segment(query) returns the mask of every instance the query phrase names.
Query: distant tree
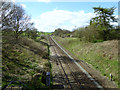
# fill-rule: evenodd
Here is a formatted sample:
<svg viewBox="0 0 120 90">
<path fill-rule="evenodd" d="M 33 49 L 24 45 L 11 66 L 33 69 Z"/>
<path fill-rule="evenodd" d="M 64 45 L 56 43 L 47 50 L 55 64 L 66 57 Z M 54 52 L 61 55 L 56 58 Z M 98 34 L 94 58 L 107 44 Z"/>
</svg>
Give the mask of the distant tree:
<svg viewBox="0 0 120 90">
<path fill-rule="evenodd" d="M 63 37 L 67 37 L 71 35 L 69 34 L 72 33 L 68 30 L 59 28 L 57 30 L 56 28 L 53 34 L 57 36 Z"/>
<path fill-rule="evenodd" d="M 57 29 L 56 28 L 53 34 L 57 36 L 60 36 L 60 34 L 62 31 L 62 29 L 60 28 Z"/>
<path fill-rule="evenodd" d="M 35 27 L 32 31 L 31 29 L 31 39 L 37 40 L 36 39 L 38 36 L 37 32 L 38 34 L 38 32 L 36 28 Z"/>
<path fill-rule="evenodd" d="M 103 36 L 105 36 L 104 39 L 105 41 L 107 38 L 107 34 L 109 34 L 109 29 L 113 28 L 111 27 L 113 26 L 109 23 L 112 22 L 117 22 L 117 20 L 113 14 L 114 14 L 115 7 L 107 8 L 97 7 L 93 7 L 95 14 L 96 12 L 96 17 L 91 19 L 90 21 L 90 25 L 93 24 L 98 28 L 101 28 L 99 29 L 103 31 Z"/>
</svg>

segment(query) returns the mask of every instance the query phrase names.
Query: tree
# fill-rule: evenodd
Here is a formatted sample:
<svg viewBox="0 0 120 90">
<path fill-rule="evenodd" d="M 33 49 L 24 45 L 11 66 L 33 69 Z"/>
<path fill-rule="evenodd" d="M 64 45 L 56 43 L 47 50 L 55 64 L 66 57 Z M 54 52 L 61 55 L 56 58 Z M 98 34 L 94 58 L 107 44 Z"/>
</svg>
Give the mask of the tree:
<svg viewBox="0 0 120 90">
<path fill-rule="evenodd" d="M 38 32 L 36 28 L 35 27 L 32 31 L 31 29 L 31 39 L 37 40 L 36 39 L 38 36 L 37 32 L 38 34 Z"/>
<path fill-rule="evenodd" d="M 71 35 L 69 34 L 72 33 L 68 30 L 59 28 L 57 30 L 56 28 L 53 34 L 57 36 L 63 37 L 67 37 Z"/>
<path fill-rule="evenodd" d="M 115 22 L 118 20 L 114 17 L 116 16 L 113 16 L 115 8 L 114 7 L 110 8 L 94 7 L 93 6 L 94 12 L 94 14 L 95 12 L 97 16 L 96 17 L 91 19 L 90 24 L 95 23 L 98 25 L 102 25 L 101 26 L 105 27 L 105 29 L 111 28 L 112 25 L 110 25 L 110 22 Z"/>
<path fill-rule="evenodd" d="M 14 4 L 15 3 L 9 2 L 2 2 L 2 6 L 0 7 L 2 10 L 2 30 L 5 31 L 12 30 L 14 33 L 14 35 L 16 39 L 16 42 L 19 36 L 22 32 L 22 31 L 26 30 L 28 24 L 30 19 L 30 17 L 25 14 L 25 12 L 22 7 Z"/>
<path fill-rule="evenodd" d="M 36 40 L 36 39 L 38 36 L 38 30 L 34 27 L 34 23 L 30 23 L 32 22 L 28 23 L 27 27 L 26 25 L 27 28 L 24 32 L 26 37 Z"/>
<path fill-rule="evenodd" d="M 2 27 L 0 28 L 4 31 L 9 30 L 11 30 L 12 27 L 9 26 L 12 20 L 13 7 L 12 9 L 13 5 L 13 3 L 11 2 L 1 2 L 2 4 L 0 7 L 1 12 L 0 10 L 1 18 L 2 23 L 1 21 Z"/>
<path fill-rule="evenodd" d="M 115 7 L 107 8 L 103 8 L 99 6 L 100 7 L 93 7 L 94 11 L 95 14 L 96 12 L 96 17 L 91 19 L 90 21 L 90 25 L 94 24 L 95 26 L 96 27 L 100 29 L 101 30 L 102 30 L 104 38 L 105 41 L 107 38 L 108 33 L 109 35 L 109 31 L 112 27 L 113 26 L 109 23 L 112 22 L 117 22 L 117 20 L 113 14 L 114 14 Z"/>
<path fill-rule="evenodd" d="M 12 16 L 13 20 L 12 21 L 12 27 L 14 27 L 13 31 L 14 29 L 15 32 L 15 36 L 17 40 L 18 38 L 18 37 L 22 32 L 23 31 L 27 29 L 27 26 L 29 22 L 30 18 L 31 17 L 27 16 L 22 8 L 23 7 L 15 6 L 14 8 L 14 12 Z"/>
</svg>

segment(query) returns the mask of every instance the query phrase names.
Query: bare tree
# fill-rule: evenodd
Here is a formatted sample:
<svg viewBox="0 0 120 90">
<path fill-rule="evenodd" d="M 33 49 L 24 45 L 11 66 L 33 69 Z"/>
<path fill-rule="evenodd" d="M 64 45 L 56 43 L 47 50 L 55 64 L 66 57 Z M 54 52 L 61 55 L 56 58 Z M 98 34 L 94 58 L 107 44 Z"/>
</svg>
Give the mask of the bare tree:
<svg viewBox="0 0 120 90">
<path fill-rule="evenodd" d="M 8 30 L 6 31 L 11 30 L 14 32 L 14 35 L 17 40 L 19 36 L 22 32 L 23 31 L 26 29 L 30 20 L 30 17 L 29 16 L 25 14 L 25 12 L 22 7 L 11 2 L 2 2 L 2 6 L 0 7 L 2 10 L 2 30 Z"/>
<path fill-rule="evenodd" d="M 10 20 L 13 12 L 13 3 L 9 2 L 1 2 L 2 4 L 0 7 L 1 20 L 2 22 L 1 21 L 2 25 L 2 30 L 9 29 L 11 27 L 9 25 L 12 20 Z"/>
</svg>

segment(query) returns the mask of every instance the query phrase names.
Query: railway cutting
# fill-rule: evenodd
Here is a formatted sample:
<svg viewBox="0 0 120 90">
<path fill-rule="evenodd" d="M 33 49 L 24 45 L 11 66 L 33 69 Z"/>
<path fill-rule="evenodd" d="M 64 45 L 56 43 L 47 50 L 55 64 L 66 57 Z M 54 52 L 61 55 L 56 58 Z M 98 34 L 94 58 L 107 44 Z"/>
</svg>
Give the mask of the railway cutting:
<svg viewBox="0 0 120 90">
<path fill-rule="evenodd" d="M 58 89 L 62 90 L 60 89 L 77 90 L 88 90 L 92 89 L 97 90 L 109 90 L 109 88 L 116 88 L 116 86 L 105 78 L 100 75 L 99 74 L 99 73 L 91 68 L 90 67 L 90 66 L 81 60 L 76 60 L 61 46 L 52 38 L 52 35 L 51 37 L 50 35 L 49 40 L 51 55 L 52 70 L 53 80 L 53 88 L 54 90 Z"/>
</svg>

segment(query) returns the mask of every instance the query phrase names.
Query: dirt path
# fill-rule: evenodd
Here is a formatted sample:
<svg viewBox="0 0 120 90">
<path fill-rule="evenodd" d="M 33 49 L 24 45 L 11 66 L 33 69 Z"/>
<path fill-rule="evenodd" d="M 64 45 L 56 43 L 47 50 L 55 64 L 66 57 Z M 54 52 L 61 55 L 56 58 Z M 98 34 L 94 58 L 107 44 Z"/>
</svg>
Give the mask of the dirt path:
<svg viewBox="0 0 120 90">
<path fill-rule="evenodd" d="M 58 45 L 56 41 L 55 41 L 51 38 L 49 38 L 50 43 L 51 59 L 52 66 L 53 68 L 52 67 L 53 80 L 54 86 L 53 84 L 53 89 L 61 89 L 78 90 L 87 90 L 91 89 L 100 90 L 98 89 L 103 90 L 107 89 L 110 90 L 107 88 L 116 88 L 116 86 L 110 81 L 109 81 L 105 78 L 100 75 L 100 73 L 92 69 L 89 65 L 85 63 L 81 60 L 76 60 L 76 59 L 71 57 L 66 50 L 65 50 L 59 45 Z"/>
</svg>

